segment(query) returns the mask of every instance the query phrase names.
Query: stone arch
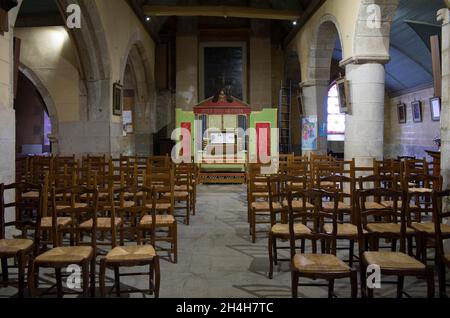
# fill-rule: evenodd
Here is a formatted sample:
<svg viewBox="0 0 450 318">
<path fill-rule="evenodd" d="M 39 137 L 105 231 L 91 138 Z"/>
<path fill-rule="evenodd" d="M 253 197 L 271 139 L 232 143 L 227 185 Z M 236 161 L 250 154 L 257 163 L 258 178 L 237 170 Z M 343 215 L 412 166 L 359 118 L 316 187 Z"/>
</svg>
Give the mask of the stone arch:
<svg viewBox="0 0 450 318">
<path fill-rule="evenodd" d="M 355 34 L 353 44 L 353 58 L 357 64 L 368 61 L 388 62 L 390 55 L 389 53 L 391 24 L 395 16 L 396 11 L 399 4 L 400 0 L 367 0 L 361 2 L 359 10 L 357 22 L 355 28 Z"/>
<path fill-rule="evenodd" d="M 136 32 L 131 38 L 128 44 L 125 56 L 122 61 L 120 77 L 122 83 L 125 75 L 125 70 L 128 64 L 131 71 L 136 88 L 135 95 L 135 131 L 134 135 L 135 139 L 135 150 L 137 155 L 151 155 L 153 142 L 152 137 L 155 119 L 155 86 L 151 64 L 146 50 L 140 37 L 140 33 Z"/>
<path fill-rule="evenodd" d="M 315 29 L 309 52 L 308 73 L 308 78 L 313 81 L 318 81 L 328 84 L 330 80 L 330 71 L 333 51 L 337 40 L 341 41 L 341 45 L 343 52 L 343 56 L 345 56 L 344 52 L 345 48 L 342 44 L 342 37 L 338 21 L 333 15 L 324 15 L 319 21 Z"/>
<path fill-rule="evenodd" d="M 43 100 L 46 106 L 51 123 L 52 127 L 52 139 L 51 137 L 52 145 L 52 151 L 54 155 L 59 153 L 58 141 L 59 133 L 59 123 L 57 111 L 56 106 L 49 92 L 45 86 L 36 74 L 29 68 L 22 63 L 19 63 L 19 71 L 27 77 L 33 84 L 39 93 Z"/>
<path fill-rule="evenodd" d="M 338 39 L 341 43 L 342 50 L 346 50 L 342 44 L 342 38 L 339 24 L 336 18 L 332 15 L 326 14 L 316 24 L 310 45 L 308 56 L 307 70 L 303 71 L 304 76 L 307 80 L 301 83 L 305 114 L 310 115 L 317 115 L 318 121 L 321 126 L 325 124 L 327 120 L 327 109 L 326 104 L 330 81 L 332 58 L 333 52 Z M 319 136 L 318 148 L 317 153 L 326 154 L 328 150 L 328 142 L 326 136 Z"/>
<path fill-rule="evenodd" d="M 101 18 L 96 5 L 95 1 L 85 0 L 57 0 L 58 6 L 63 17 L 67 16 L 66 7 L 71 4 L 76 4 L 80 6 L 82 15 L 81 18 L 82 27 L 79 29 L 74 29 L 68 30 L 72 37 L 77 48 L 81 71 L 81 77 L 85 83 L 87 95 L 85 107 L 87 111 L 87 119 L 91 121 L 110 121 L 110 116 L 111 112 L 110 107 L 112 98 L 111 79 L 111 66 L 108 46 L 105 32 Z"/>
</svg>

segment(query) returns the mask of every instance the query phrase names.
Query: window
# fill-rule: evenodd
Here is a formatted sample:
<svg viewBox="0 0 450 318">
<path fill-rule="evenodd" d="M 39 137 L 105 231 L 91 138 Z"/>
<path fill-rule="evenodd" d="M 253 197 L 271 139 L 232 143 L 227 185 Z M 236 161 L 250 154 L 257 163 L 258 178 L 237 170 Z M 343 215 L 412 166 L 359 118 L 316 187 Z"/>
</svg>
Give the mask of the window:
<svg viewBox="0 0 450 318">
<path fill-rule="evenodd" d="M 327 123 L 328 141 L 344 141 L 345 133 L 345 114 L 340 114 L 339 103 L 339 95 L 337 89 L 337 85 L 333 84 L 329 90 L 328 94 L 327 109 L 328 118 Z"/>
</svg>

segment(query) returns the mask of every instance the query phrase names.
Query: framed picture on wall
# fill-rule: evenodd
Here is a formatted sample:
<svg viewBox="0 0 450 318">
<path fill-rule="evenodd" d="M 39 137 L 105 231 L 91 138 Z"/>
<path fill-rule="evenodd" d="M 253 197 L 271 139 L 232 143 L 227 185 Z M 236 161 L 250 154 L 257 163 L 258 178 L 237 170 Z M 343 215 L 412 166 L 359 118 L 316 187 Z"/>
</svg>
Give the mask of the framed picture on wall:
<svg viewBox="0 0 450 318">
<path fill-rule="evenodd" d="M 441 101 L 440 97 L 435 97 L 430 100 L 431 110 L 432 121 L 440 121 L 441 115 Z"/>
<path fill-rule="evenodd" d="M 121 116 L 123 107 L 122 108 L 123 98 L 123 86 L 118 83 L 114 83 L 113 88 L 113 115 L 116 116 Z"/>
<path fill-rule="evenodd" d="M 406 104 L 402 103 L 398 104 L 398 122 L 401 124 L 403 124 L 407 122 Z"/>
<path fill-rule="evenodd" d="M 336 80 L 337 89 L 338 93 L 339 104 L 340 112 L 344 114 L 348 114 L 350 111 L 349 94 L 350 96 L 349 83 L 345 78 L 346 77 L 339 78 L 341 79 Z"/>
<path fill-rule="evenodd" d="M 421 101 L 416 101 L 412 102 L 412 109 L 413 121 L 417 123 L 419 123 L 423 121 L 422 116 L 422 105 Z"/>
</svg>

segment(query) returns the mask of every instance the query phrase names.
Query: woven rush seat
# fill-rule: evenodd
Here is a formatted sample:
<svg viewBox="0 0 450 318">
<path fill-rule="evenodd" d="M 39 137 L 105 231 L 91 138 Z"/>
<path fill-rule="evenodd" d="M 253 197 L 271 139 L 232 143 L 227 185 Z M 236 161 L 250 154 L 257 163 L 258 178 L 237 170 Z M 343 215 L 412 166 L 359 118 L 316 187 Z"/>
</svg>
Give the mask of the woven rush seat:
<svg viewBox="0 0 450 318">
<path fill-rule="evenodd" d="M 193 191 L 193 187 L 191 186 L 188 187 L 187 185 L 175 185 L 174 188 L 175 193 L 177 191 Z"/>
<path fill-rule="evenodd" d="M 251 205 L 252 209 L 256 210 L 257 211 L 270 211 L 270 203 L 268 202 L 253 202 Z M 281 210 L 282 208 L 281 204 L 277 202 L 274 202 L 273 205 L 274 209 L 277 210 Z"/>
<path fill-rule="evenodd" d="M 433 191 L 433 189 L 427 188 L 418 188 L 412 187 L 414 188 L 410 188 L 407 190 L 411 193 L 425 193 L 423 194 L 432 193 Z"/>
<path fill-rule="evenodd" d="M 351 206 L 343 202 L 338 202 L 338 210 L 350 210 L 351 208 Z M 334 202 L 324 202 L 322 205 L 325 210 L 333 210 L 334 208 Z"/>
<path fill-rule="evenodd" d="M 345 272 L 350 272 L 350 267 L 337 257 L 333 255 L 329 254 L 298 254 L 294 256 L 293 263 L 297 271 L 305 273 L 316 273 Z"/>
<path fill-rule="evenodd" d="M 125 192 L 124 195 L 126 198 L 134 197 L 136 195 L 136 197 L 143 197 L 144 193 L 141 191 L 137 192 L 136 194 L 132 193 L 129 192 Z"/>
<path fill-rule="evenodd" d="M 256 197 L 269 197 L 269 193 L 267 192 L 255 192 L 251 194 L 253 195 L 251 196 Z"/>
<path fill-rule="evenodd" d="M 385 207 L 388 208 L 393 208 L 394 206 L 394 202 L 392 201 L 382 201 L 380 204 Z M 397 202 L 397 207 L 400 208 L 402 208 L 403 204 L 402 200 Z M 414 205 L 411 204 L 412 208 Z"/>
<path fill-rule="evenodd" d="M 299 209 L 303 208 L 303 201 L 297 200 L 293 200 L 292 203 L 292 207 L 295 209 Z M 313 209 L 314 207 L 315 206 L 308 202 L 306 202 L 305 207 L 308 209 Z M 283 207 L 286 208 L 288 207 L 288 202 L 289 201 L 285 200 L 283 202 Z"/>
<path fill-rule="evenodd" d="M 72 218 L 68 217 L 58 217 L 57 220 L 57 226 L 61 228 L 67 227 L 72 224 Z M 45 217 L 41 219 L 41 228 L 47 230 L 47 229 L 51 229 L 53 225 L 52 226 L 53 218 L 51 217 Z"/>
<path fill-rule="evenodd" d="M 176 222 L 175 217 L 172 215 L 156 215 L 156 224 L 159 225 L 170 225 Z M 140 225 L 143 226 L 148 226 L 152 225 L 152 216 L 148 215 L 145 215 L 140 222 Z"/>
<path fill-rule="evenodd" d="M 358 231 L 357 226 L 354 225 L 349 223 L 346 223 L 342 224 L 338 224 L 337 232 L 337 236 L 340 237 L 352 237 L 356 238 L 358 235 Z M 328 234 L 332 234 L 334 229 L 333 224 L 325 224 L 324 227 L 324 231 Z"/>
<path fill-rule="evenodd" d="M 279 224 L 281 223 L 273 225 L 272 230 L 271 230 L 273 234 L 278 235 L 288 236 L 290 233 L 289 228 L 289 224 Z M 295 225 L 294 223 L 294 233 L 298 235 L 300 234 L 304 235 L 305 234 L 310 234 L 311 230 L 305 225 L 300 223 L 296 223 Z"/>
<path fill-rule="evenodd" d="M 106 259 L 108 263 L 112 263 L 116 262 L 118 263 L 142 261 L 150 261 L 157 255 L 155 249 L 150 245 L 140 245 L 136 246 L 120 246 L 115 248 L 106 255 Z"/>
<path fill-rule="evenodd" d="M 23 193 L 22 196 L 23 199 L 35 199 L 39 198 L 39 192 L 31 191 L 32 192 Z"/>
<path fill-rule="evenodd" d="M 0 255 L 5 256 L 10 255 L 12 256 L 17 254 L 18 252 L 25 251 L 29 250 L 33 246 L 33 242 L 32 240 L 24 239 L 4 239 L 0 240 Z"/>
<path fill-rule="evenodd" d="M 415 230 L 419 232 L 424 232 L 428 234 L 435 234 L 435 223 L 411 223 L 410 227 Z M 444 236 L 446 236 L 450 235 L 450 226 L 445 224 L 441 224 L 441 231 Z"/>
<path fill-rule="evenodd" d="M 133 201 L 124 201 L 123 204 L 123 208 L 130 208 L 135 206 L 135 202 Z M 105 206 L 103 206 L 103 209 L 108 210 L 112 209 L 111 208 L 111 206 L 109 205 Z M 121 209 L 121 207 L 119 206 L 115 206 L 116 209 Z"/>
<path fill-rule="evenodd" d="M 382 233 L 395 234 L 399 234 L 401 231 L 401 226 L 400 224 L 390 223 L 370 223 L 368 224 L 367 225 L 367 230 L 373 233 Z M 414 230 L 410 228 L 406 228 L 406 234 L 413 234 Z"/>
<path fill-rule="evenodd" d="M 446 254 L 448 255 L 444 255 L 444 261 L 449 264 L 450 264 L 450 254 Z"/>
<path fill-rule="evenodd" d="M 100 217 L 98 218 L 97 219 L 97 228 L 100 229 L 111 229 L 111 218 L 104 218 Z M 93 224 L 93 220 L 91 219 L 87 221 L 86 221 L 81 224 L 80 225 L 80 229 L 88 229 L 92 228 Z M 121 218 L 117 217 L 115 219 L 115 225 L 116 227 L 122 224 L 123 222 Z"/>
<path fill-rule="evenodd" d="M 363 255 L 364 259 L 368 265 L 374 264 L 379 266 L 383 269 L 388 270 L 424 270 L 426 266 L 414 258 L 409 256 L 406 254 L 398 252 L 365 252 Z"/>
<path fill-rule="evenodd" d="M 101 199 L 103 199 L 109 196 L 109 193 L 103 192 L 99 192 L 98 194 L 98 198 Z M 86 199 L 87 198 L 87 194 L 84 194 L 80 195 L 81 200 L 82 199 Z"/>
<path fill-rule="evenodd" d="M 93 254 L 93 248 L 89 246 L 70 246 L 68 247 L 60 247 L 54 248 L 42 254 L 35 259 L 36 263 L 67 264 L 73 264 L 80 263 L 90 258 Z"/>
<path fill-rule="evenodd" d="M 174 191 L 173 196 L 176 198 L 184 198 L 188 196 L 189 196 L 189 192 L 185 191 Z M 165 198 L 170 198 L 171 196 L 171 194 L 167 193 L 162 196 Z"/>
<path fill-rule="evenodd" d="M 78 209 L 88 208 L 86 207 L 89 206 L 85 203 L 75 203 L 73 208 Z M 57 204 L 56 209 L 59 210 L 71 209 L 72 207 L 68 205 L 58 205 Z"/>
<path fill-rule="evenodd" d="M 371 210 L 382 210 L 386 208 L 386 207 L 379 203 L 375 202 L 366 202 L 365 205 L 366 209 Z"/>
<path fill-rule="evenodd" d="M 158 211 L 165 211 L 170 209 L 171 208 L 171 204 L 169 203 L 157 203 L 155 209 Z M 147 204 L 144 206 L 148 209 L 152 209 L 152 205 L 151 204 Z"/>
</svg>

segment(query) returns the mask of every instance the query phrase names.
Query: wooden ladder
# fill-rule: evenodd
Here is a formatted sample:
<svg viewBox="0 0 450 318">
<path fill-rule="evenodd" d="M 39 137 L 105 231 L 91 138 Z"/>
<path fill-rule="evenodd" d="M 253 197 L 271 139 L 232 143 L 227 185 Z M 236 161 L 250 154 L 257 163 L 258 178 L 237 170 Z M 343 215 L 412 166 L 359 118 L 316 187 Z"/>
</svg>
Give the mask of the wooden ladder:
<svg viewBox="0 0 450 318">
<path fill-rule="evenodd" d="M 280 94 L 279 96 L 278 119 L 278 125 L 280 132 L 279 140 L 280 146 L 280 153 L 286 154 L 291 153 L 292 146 L 291 115 L 292 87 L 290 82 L 288 86 L 284 86 L 283 82 L 281 82 Z"/>
</svg>

